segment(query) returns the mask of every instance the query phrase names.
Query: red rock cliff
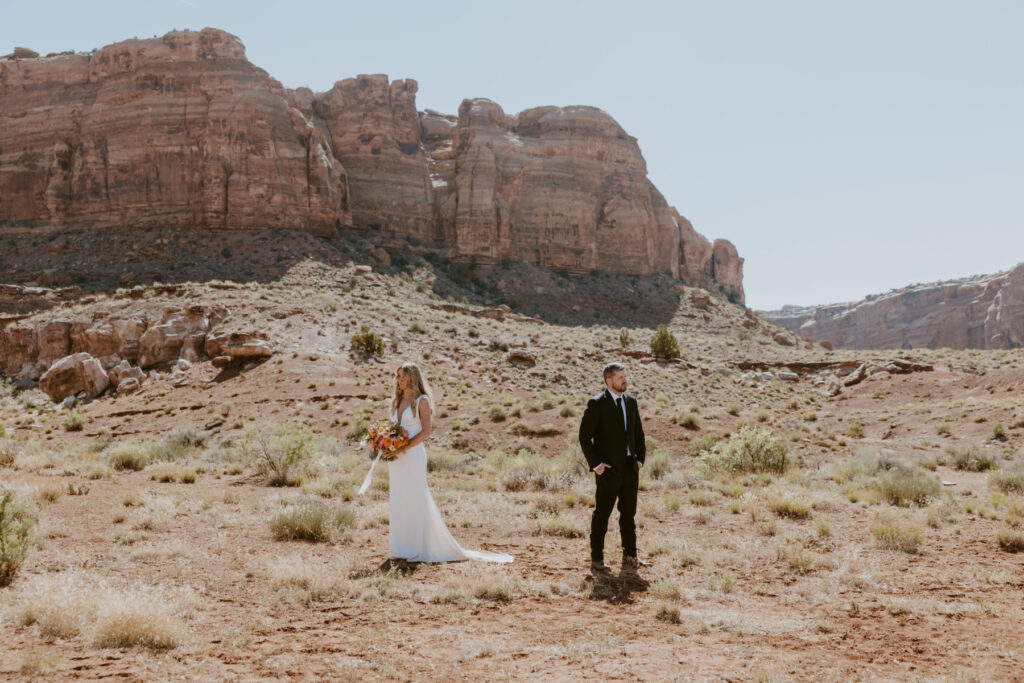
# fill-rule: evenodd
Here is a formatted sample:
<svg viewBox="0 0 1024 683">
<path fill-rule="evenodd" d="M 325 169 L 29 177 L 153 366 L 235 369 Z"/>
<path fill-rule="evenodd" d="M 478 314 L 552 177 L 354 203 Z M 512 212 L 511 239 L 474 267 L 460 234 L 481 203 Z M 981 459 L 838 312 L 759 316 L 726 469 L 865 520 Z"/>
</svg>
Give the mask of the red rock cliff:
<svg viewBox="0 0 1024 683">
<path fill-rule="evenodd" d="M 637 274 L 668 273 L 691 285 L 721 289 L 732 301 L 743 302 L 742 261 L 729 241 L 708 242 L 669 204 L 649 180 L 638 144 L 610 116 L 593 107 L 541 107 L 510 116 L 488 99 L 465 100 L 456 116 L 416 111 L 416 81 L 366 75 L 340 81 L 326 93 L 286 89 L 247 61 L 240 40 L 222 31 L 207 28 L 200 32 L 173 32 L 159 39 L 127 41 L 103 48 L 92 56 L 69 54 L 43 58 L 12 55 L 0 61 L 0 224 L 23 226 L 194 226 L 214 228 L 285 227 L 329 235 L 340 226 L 415 237 L 443 245 L 453 258 L 484 265 L 515 259 L 573 272 L 600 270 Z"/>
</svg>

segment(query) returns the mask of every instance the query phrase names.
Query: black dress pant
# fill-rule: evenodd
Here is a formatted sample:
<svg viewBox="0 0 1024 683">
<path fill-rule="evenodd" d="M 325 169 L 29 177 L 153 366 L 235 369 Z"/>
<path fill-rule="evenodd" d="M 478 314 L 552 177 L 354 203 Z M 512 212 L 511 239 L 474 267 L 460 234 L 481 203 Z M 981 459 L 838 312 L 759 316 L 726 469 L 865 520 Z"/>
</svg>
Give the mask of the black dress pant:
<svg viewBox="0 0 1024 683">
<path fill-rule="evenodd" d="M 623 553 L 633 557 L 637 555 L 635 521 L 638 492 L 638 473 L 631 468 L 612 467 L 599 476 L 595 472 L 596 482 L 596 505 L 593 513 L 591 527 L 591 545 L 592 561 L 603 561 L 604 540 L 607 530 L 609 518 L 617 501 L 619 514 L 619 523 Z"/>
</svg>

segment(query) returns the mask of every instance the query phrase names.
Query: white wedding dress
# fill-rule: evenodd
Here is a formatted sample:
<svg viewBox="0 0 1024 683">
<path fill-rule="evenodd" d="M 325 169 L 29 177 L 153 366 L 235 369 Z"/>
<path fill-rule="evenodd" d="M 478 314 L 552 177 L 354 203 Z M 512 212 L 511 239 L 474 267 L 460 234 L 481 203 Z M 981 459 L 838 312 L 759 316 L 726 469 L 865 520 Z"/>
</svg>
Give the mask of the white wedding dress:
<svg viewBox="0 0 1024 683">
<path fill-rule="evenodd" d="M 427 467 L 427 456 L 424 446 L 420 444 L 404 452 L 394 461 L 388 463 L 389 477 L 389 558 L 404 559 L 410 562 L 441 562 L 462 561 L 471 559 L 502 563 L 513 562 L 512 555 L 464 550 L 450 534 L 428 488 L 426 477 Z M 411 440 L 423 429 L 418 414 L 414 418 L 411 405 L 402 412 L 401 424 L 407 431 Z M 398 421 L 397 414 L 393 412 L 393 420 Z M 417 405 L 426 396 L 417 398 Z"/>
</svg>

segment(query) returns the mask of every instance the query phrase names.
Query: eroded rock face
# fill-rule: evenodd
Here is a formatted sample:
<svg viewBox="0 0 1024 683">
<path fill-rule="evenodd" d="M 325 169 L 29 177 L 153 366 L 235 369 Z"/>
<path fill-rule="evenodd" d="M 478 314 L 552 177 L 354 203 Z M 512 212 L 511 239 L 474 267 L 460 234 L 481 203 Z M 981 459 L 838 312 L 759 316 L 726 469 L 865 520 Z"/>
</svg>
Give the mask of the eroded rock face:
<svg viewBox="0 0 1024 683">
<path fill-rule="evenodd" d="M 126 41 L 102 48 L 92 56 L 69 54 L 45 58 L 0 57 L 0 224 L 115 227 L 120 225 L 219 228 L 282 227 L 333 235 L 337 226 L 352 226 L 381 236 L 407 235 L 439 245 L 457 260 L 484 266 L 514 259 L 577 273 L 594 269 L 631 274 L 669 273 L 690 285 L 721 291 L 733 301 L 743 303 L 742 262 L 730 242 L 705 240 L 665 199 L 649 180 L 639 145 L 607 113 L 589 106 L 539 107 L 510 116 L 488 99 L 465 100 L 456 116 L 416 109 L 417 82 L 367 74 L 339 81 L 329 92 L 316 94 L 307 89 L 288 90 L 247 61 L 239 39 L 218 30 L 172 32 L 159 39 Z"/>
<path fill-rule="evenodd" d="M 900 348 L 1008 349 L 1024 347 L 1024 263 L 1007 272 L 975 279 L 914 286 L 852 303 L 805 308 L 790 307 L 764 314 L 799 335 L 833 343 L 836 347 L 873 349 Z"/>
<path fill-rule="evenodd" d="M 149 225 L 204 226 L 214 228 L 288 227 L 332 235 L 338 222 L 344 223 L 345 175 L 321 131 L 290 103 L 283 86 L 246 60 L 243 44 L 234 36 L 211 28 L 198 32 L 176 31 L 157 39 L 124 41 L 103 48 L 91 56 L 71 54 L 45 58 L 0 60 L 0 176 L 0 220 L 39 225 L 90 224 L 98 226 Z"/>
</svg>

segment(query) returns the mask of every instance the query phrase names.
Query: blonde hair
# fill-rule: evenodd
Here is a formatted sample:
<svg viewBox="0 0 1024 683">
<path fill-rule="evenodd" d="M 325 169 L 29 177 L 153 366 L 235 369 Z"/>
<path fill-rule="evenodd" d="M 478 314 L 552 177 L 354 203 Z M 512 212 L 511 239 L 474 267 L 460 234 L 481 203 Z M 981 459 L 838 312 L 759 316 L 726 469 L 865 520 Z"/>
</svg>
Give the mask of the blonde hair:
<svg viewBox="0 0 1024 683">
<path fill-rule="evenodd" d="M 410 381 L 416 398 L 417 399 L 421 396 L 426 396 L 429 401 L 433 401 L 432 392 L 428 383 L 419 367 L 415 363 L 409 362 L 402 365 L 398 371 L 402 372 Z M 401 401 L 402 395 L 396 381 L 395 392 L 392 407 L 396 412 Z M 414 400 L 412 407 L 413 417 L 418 419 L 418 406 L 419 400 Z"/>
</svg>

